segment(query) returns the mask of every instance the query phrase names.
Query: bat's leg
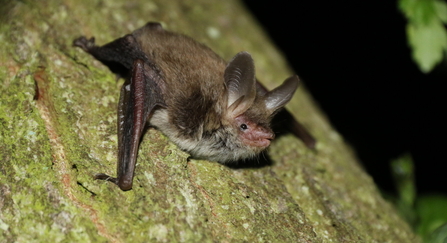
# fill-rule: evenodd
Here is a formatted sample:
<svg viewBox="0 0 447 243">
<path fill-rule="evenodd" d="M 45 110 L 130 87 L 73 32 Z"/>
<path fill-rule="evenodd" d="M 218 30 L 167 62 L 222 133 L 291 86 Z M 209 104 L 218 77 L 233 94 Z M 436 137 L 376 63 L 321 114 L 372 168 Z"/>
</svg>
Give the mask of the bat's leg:
<svg viewBox="0 0 447 243">
<path fill-rule="evenodd" d="M 95 175 L 95 179 L 100 179 L 112 181 L 116 184 L 123 190 L 130 190 L 132 186 L 136 161 L 138 153 L 138 148 L 144 127 L 147 120 L 156 106 L 164 106 L 161 91 L 159 87 L 160 79 L 157 73 L 140 58 L 134 61 L 130 78 L 126 81 L 122 87 L 118 111 L 118 144 L 119 148 L 117 172 L 116 179 L 103 173 Z"/>
<path fill-rule="evenodd" d="M 73 45 L 81 48 L 92 55 L 97 59 L 105 64 L 110 67 L 110 63 L 113 62 L 118 63 L 122 65 L 128 70 L 132 70 L 133 60 L 140 59 L 148 63 L 148 59 L 146 56 L 139 48 L 139 46 L 135 39 L 132 35 L 127 35 L 117 39 L 105 45 L 101 46 L 95 45 L 95 40 L 93 37 L 89 39 L 83 36 L 78 38 L 73 41 Z"/>
<path fill-rule="evenodd" d="M 81 48 L 85 51 L 89 53 L 102 62 L 106 65 L 110 67 L 110 62 L 120 63 L 122 65 L 128 70 L 132 70 L 133 60 L 140 59 L 147 63 L 150 63 L 146 55 L 140 49 L 135 37 L 137 37 L 143 33 L 149 31 L 164 31 L 160 23 L 152 22 L 148 22 L 146 25 L 130 34 L 127 35 L 102 46 L 96 46 L 94 37 L 87 39 L 84 35 L 78 38 L 73 41 L 73 45 Z"/>
</svg>

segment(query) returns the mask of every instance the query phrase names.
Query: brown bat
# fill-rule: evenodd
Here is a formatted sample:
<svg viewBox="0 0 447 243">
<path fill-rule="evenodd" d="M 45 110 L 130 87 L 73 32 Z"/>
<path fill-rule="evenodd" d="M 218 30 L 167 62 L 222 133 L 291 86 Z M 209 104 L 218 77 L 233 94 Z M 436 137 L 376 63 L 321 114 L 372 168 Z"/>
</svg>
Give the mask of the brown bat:
<svg viewBox="0 0 447 243">
<path fill-rule="evenodd" d="M 121 89 L 118 113 L 118 134 L 119 156 L 116 178 L 103 174 L 97 174 L 94 178 L 112 181 L 123 190 L 131 190 L 139 144 L 146 123 L 158 129 L 183 150 L 189 152 L 192 157 L 225 163 L 252 158 L 268 147 L 274 135 L 270 127 L 271 119 L 292 97 L 299 84 L 298 76 L 289 77 L 283 84 L 269 92 L 256 81 L 254 63 L 250 53 L 240 52 L 232 60 L 227 63 L 209 48 L 189 37 L 164 30 L 160 24 L 148 22 L 144 27 L 101 47 L 96 46 L 93 38 L 79 37 L 72 44 L 81 48 L 110 67 L 117 64 L 121 65 L 127 78 Z M 288 113 L 291 120 L 287 126 L 310 147 L 314 147 L 315 139 Z"/>
</svg>

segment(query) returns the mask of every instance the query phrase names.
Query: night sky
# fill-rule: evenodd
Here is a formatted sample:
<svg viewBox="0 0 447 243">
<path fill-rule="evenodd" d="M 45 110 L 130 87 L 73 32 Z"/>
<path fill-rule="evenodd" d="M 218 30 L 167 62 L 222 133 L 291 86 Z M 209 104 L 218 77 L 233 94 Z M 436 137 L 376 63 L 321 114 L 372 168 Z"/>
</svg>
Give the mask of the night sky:
<svg viewBox="0 0 447 243">
<path fill-rule="evenodd" d="M 393 1 L 274 1 L 246 0 L 245 3 L 269 34 L 272 39 L 285 54 L 295 71 L 304 81 L 314 98 L 328 116 L 335 127 L 354 148 L 363 165 L 381 189 L 393 193 L 394 187 L 390 172 L 389 161 L 407 152 L 411 153 L 416 167 L 416 178 L 418 193 L 439 192 L 447 193 L 446 158 L 447 121 L 446 117 L 447 90 L 443 88 L 447 80 L 447 63 L 441 64 L 431 74 L 423 74 L 412 60 L 405 33 L 406 20 L 397 8 L 397 3 Z"/>
</svg>

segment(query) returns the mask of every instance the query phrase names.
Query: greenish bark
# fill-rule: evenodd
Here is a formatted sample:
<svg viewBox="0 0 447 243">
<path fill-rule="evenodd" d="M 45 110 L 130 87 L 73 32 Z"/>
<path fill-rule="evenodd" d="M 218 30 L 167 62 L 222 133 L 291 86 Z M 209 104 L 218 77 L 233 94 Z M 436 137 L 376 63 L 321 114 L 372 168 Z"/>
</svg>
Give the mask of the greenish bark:
<svg viewBox="0 0 447 243">
<path fill-rule="evenodd" d="M 258 79 L 271 88 L 292 74 L 283 58 L 250 15 L 238 1 L 199 0 L 193 1 L 132 1 L 68 0 L 28 1 L 5 2 L 0 10 L 0 78 L 1 82 L 0 117 L 0 242 L 243 242 L 419 242 L 407 225 L 401 220 L 394 209 L 380 195 L 372 180 L 360 167 L 354 154 L 330 125 L 302 86 L 288 107 L 319 140 L 315 151 L 307 150 L 302 142 L 290 135 L 280 137 L 272 145 L 269 153 L 274 165 L 249 169 L 233 169 L 214 162 L 191 160 L 157 130 L 149 129 L 144 138 L 140 150 L 133 190 L 124 192 L 111 183 L 93 180 L 92 175 L 98 172 L 115 173 L 117 144 L 116 127 L 116 108 L 121 84 L 107 68 L 79 49 L 71 46 L 72 40 L 81 35 L 95 36 L 98 44 L 103 44 L 132 31 L 149 21 L 161 21 L 166 29 L 185 33 L 206 44 L 227 59 L 242 50 L 248 51 L 254 56 Z"/>
</svg>

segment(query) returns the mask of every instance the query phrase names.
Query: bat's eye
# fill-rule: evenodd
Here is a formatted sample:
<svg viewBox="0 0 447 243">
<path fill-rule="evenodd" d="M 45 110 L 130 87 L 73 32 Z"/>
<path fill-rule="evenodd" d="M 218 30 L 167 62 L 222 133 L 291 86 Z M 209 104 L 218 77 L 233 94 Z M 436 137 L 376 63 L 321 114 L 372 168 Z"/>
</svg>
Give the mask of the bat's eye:
<svg viewBox="0 0 447 243">
<path fill-rule="evenodd" d="M 241 124 L 240 127 L 243 131 L 244 130 L 248 129 L 248 126 L 245 124 Z"/>
</svg>

